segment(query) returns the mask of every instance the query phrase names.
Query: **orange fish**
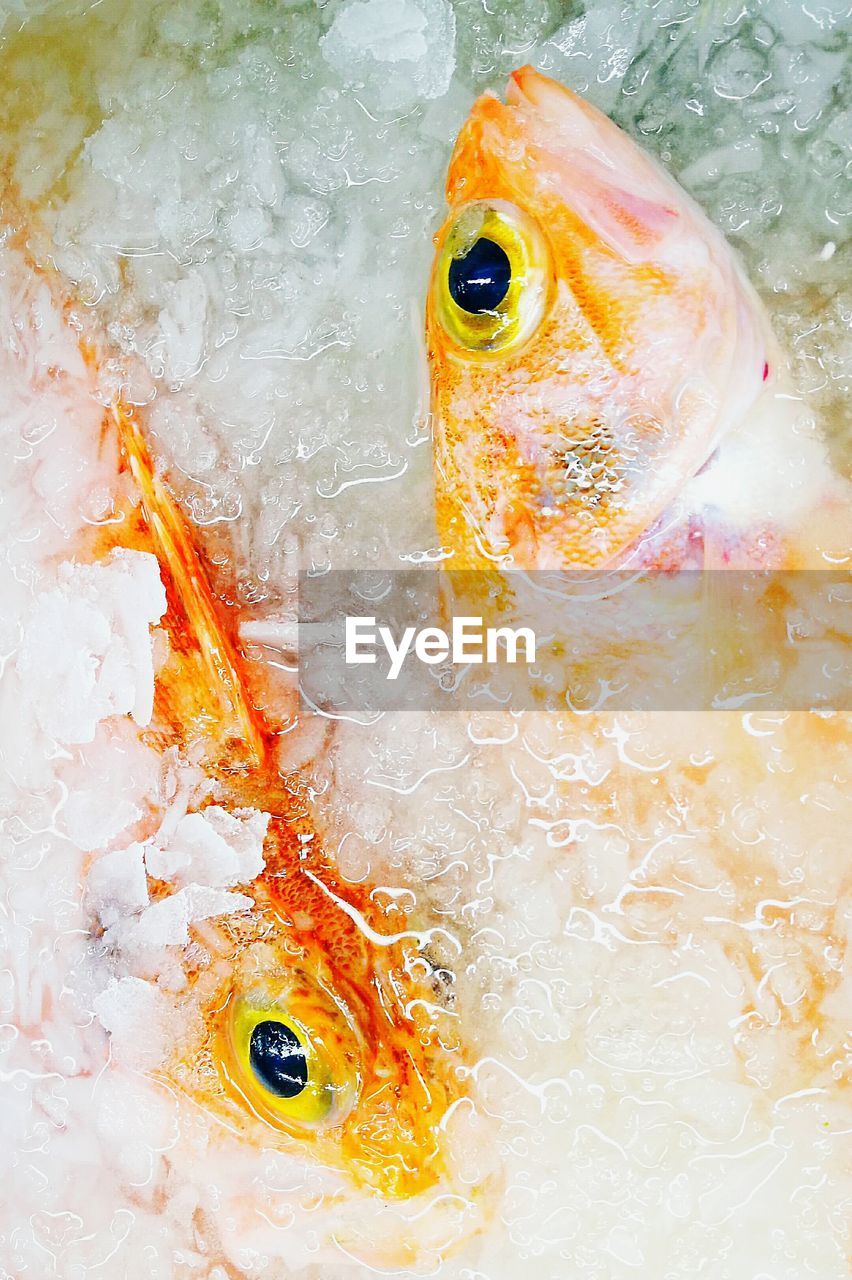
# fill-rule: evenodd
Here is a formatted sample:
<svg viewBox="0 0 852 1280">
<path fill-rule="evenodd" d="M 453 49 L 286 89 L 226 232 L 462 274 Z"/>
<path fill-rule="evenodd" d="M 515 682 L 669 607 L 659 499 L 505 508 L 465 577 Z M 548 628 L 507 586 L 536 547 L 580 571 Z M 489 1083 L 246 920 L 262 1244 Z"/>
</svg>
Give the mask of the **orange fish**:
<svg viewBox="0 0 852 1280">
<path fill-rule="evenodd" d="M 634 563 L 701 566 L 754 562 L 742 552 L 767 471 L 767 449 L 786 487 L 763 505 L 764 528 L 749 530 L 750 545 L 778 549 L 775 531 L 793 506 L 819 508 L 816 476 L 825 474 L 822 448 L 811 440 L 784 460 L 790 428 L 790 400 L 780 383 L 779 359 L 764 311 L 723 236 L 656 162 L 598 110 L 529 66 L 510 76 L 504 102 L 489 92 L 477 100 L 457 140 L 446 183 L 449 214 L 438 235 L 427 309 L 427 344 L 431 373 L 438 525 L 450 569 L 598 569 Z M 713 519 L 695 513 L 707 507 L 707 486 L 693 485 L 691 511 L 683 493 L 735 427 L 753 435 L 747 469 L 731 453 L 727 467 L 713 471 Z M 745 483 L 758 495 L 749 512 Z"/>
<path fill-rule="evenodd" d="M 115 1084 L 131 1098 L 137 1071 L 148 1075 L 145 1097 L 179 1100 L 182 1135 L 168 1161 L 175 1178 L 210 1180 L 220 1197 L 221 1219 L 210 1226 L 225 1260 L 284 1224 L 296 1201 L 305 1213 L 323 1207 L 296 1243 L 302 1250 L 342 1249 L 365 1265 L 412 1266 L 423 1239 L 450 1249 L 480 1226 L 478 1185 L 458 1183 L 454 1132 L 464 1127 L 468 1069 L 456 1035 L 451 973 L 442 965 L 460 946 L 407 891 L 343 880 L 313 821 L 307 778 L 280 766 L 277 737 L 294 726 L 259 664 L 243 655 L 234 615 L 215 594 L 191 530 L 165 478 L 157 473 L 138 413 L 112 391 L 117 368 L 54 274 L 34 261 L 26 246 L 39 236 L 36 220 L 21 217 L 20 245 L 3 259 L 30 330 L 47 334 L 46 359 L 26 369 L 35 395 L 56 395 L 57 421 L 68 420 L 67 451 L 80 466 L 97 472 L 97 502 L 90 517 L 73 523 L 73 563 L 65 536 L 56 545 L 70 584 L 76 569 L 157 561 L 166 608 L 143 665 L 154 672 L 153 700 L 137 697 L 132 710 L 143 740 L 160 759 L 161 783 L 148 782 L 131 828 L 133 844 L 90 859 L 85 887 L 92 923 L 93 1010 L 113 1036 Z M 210 859 L 222 854 L 240 874 L 212 872 Z M 292 1185 L 282 1186 L 270 1167 L 293 1169 Z M 18 347 L 24 365 L 32 342 L 28 328 Z M 155 616 L 140 602 L 136 630 Z M 131 862 L 137 888 L 122 898 Z M 128 1043 L 119 1025 L 133 1005 Z M 133 601 L 125 595 L 117 606 L 133 614 Z"/>
<path fill-rule="evenodd" d="M 245 888 L 254 901 L 253 909 L 196 929 L 196 939 L 208 950 L 208 963 L 188 968 L 188 993 L 180 1000 L 186 1030 L 162 1073 L 225 1124 L 258 1145 L 310 1151 L 317 1160 L 388 1198 L 413 1196 L 438 1181 L 444 1172 L 439 1123 L 460 1092 L 443 1028 L 438 1026 L 440 977 L 428 958 L 428 931 L 414 932 L 395 908 L 389 923 L 367 886 L 340 882 L 292 782 L 279 774 L 268 747 L 276 727 L 252 704 L 240 653 L 176 502 L 155 472 L 139 425 L 125 406 L 117 403 L 113 409 L 123 453 L 141 495 L 144 526 L 131 541 L 136 549 L 154 549 L 166 583 L 169 606 L 165 621 L 171 652 L 157 675 L 153 729 L 157 744 L 188 748 L 207 776 L 200 813 L 211 803 L 233 815 L 256 809 L 270 815 L 264 846 L 265 870 Z M 161 900 L 169 886 L 154 884 L 152 896 Z"/>
</svg>

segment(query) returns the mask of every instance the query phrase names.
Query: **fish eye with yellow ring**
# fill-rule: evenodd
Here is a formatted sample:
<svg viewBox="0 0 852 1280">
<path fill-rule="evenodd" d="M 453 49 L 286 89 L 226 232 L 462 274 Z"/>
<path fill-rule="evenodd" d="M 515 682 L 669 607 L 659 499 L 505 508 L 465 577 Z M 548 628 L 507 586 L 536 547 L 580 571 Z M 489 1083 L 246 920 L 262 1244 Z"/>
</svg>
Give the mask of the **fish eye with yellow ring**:
<svg viewBox="0 0 852 1280">
<path fill-rule="evenodd" d="M 432 285 L 434 310 L 446 334 L 459 349 L 484 356 L 508 352 L 523 345 L 540 324 L 548 303 L 552 277 L 550 254 L 545 237 L 531 218 L 509 202 L 481 200 L 465 205 L 450 221 L 439 239 Z"/>
<path fill-rule="evenodd" d="M 325 1000 L 295 1009 L 285 994 L 259 990 L 233 996 L 223 1012 L 220 1028 L 220 1069 L 229 1092 L 236 1094 L 259 1118 L 281 1130 L 295 1134 L 332 1128 L 343 1123 L 356 1103 L 360 1088 L 359 1049 L 354 1032 L 340 1008 L 327 1009 Z"/>
</svg>

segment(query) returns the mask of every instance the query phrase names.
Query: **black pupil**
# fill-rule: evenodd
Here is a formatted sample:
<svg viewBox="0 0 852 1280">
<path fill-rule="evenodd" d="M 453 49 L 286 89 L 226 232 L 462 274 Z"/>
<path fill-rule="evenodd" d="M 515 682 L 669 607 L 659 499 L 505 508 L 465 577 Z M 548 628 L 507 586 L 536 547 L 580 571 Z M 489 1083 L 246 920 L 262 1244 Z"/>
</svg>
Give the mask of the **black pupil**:
<svg viewBox="0 0 852 1280">
<path fill-rule="evenodd" d="M 507 255 L 500 245 L 487 238 L 481 236 L 471 247 L 465 256 L 453 260 L 449 268 L 448 281 L 450 294 L 457 305 L 468 313 L 477 314 L 496 310 L 505 297 L 511 281 L 511 266 Z"/>
<path fill-rule="evenodd" d="M 256 1025 L 251 1034 L 249 1050 L 250 1063 L 256 1076 L 269 1091 L 282 1098 L 294 1098 L 307 1086 L 308 1077 L 305 1051 L 297 1036 L 287 1027 L 277 1021 L 264 1021 Z"/>
</svg>

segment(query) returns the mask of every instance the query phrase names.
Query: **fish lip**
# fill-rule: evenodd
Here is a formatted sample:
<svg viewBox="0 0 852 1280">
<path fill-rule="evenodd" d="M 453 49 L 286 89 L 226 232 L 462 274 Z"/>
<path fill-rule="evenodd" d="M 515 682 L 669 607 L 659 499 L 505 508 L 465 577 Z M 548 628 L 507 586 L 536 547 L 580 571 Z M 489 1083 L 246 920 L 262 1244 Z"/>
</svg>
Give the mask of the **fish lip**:
<svg viewBox="0 0 852 1280">
<path fill-rule="evenodd" d="M 629 262 L 640 262 L 690 221 L 685 213 L 704 216 L 686 192 L 681 191 L 655 158 L 641 148 L 597 107 L 528 63 L 508 75 L 504 102 L 485 93 L 475 102 L 470 119 L 478 119 L 483 133 L 480 147 L 494 155 L 510 140 L 520 138 L 528 159 L 547 176 L 541 181 L 557 190 L 560 201 L 603 242 Z M 448 198 L 455 184 L 448 179 Z"/>
<path fill-rule="evenodd" d="M 533 107 L 541 106 L 548 93 L 552 93 L 557 83 L 542 73 L 530 63 L 526 63 L 510 72 L 506 88 L 507 100 L 512 101 L 521 97 Z M 582 100 L 570 90 L 560 84 L 557 88 L 578 105 L 582 105 Z"/>
</svg>

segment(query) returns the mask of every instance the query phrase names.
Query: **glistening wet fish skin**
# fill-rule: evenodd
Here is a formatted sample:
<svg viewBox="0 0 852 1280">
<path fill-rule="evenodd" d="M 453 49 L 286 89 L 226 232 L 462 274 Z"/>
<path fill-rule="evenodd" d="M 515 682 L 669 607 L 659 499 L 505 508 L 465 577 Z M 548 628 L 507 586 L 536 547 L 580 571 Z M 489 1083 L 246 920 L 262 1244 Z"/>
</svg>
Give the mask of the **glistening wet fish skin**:
<svg viewBox="0 0 852 1280">
<path fill-rule="evenodd" d="M 802 562 L 802 552 L 786 541 L 791 510 L 816 512 L 811 541 L 832 543 L 824 501 L 827 479 L 824 449 L 812 440 L 791 444 L 791 398 L 785 392 L 780 358 L 762 307 L 723 236 L 657 163 L 592 105 L 528 66 L 510 76 L 504 102 L 491 93 L 478 98 L 458 138 L 447 177 L 448 218 L 439 232 L 427 312 L 427 341 L 431 372 L 438 524 L 449 568 L 587 569 L 639 564 L 700 567 Z M 473 316 L 454 296 L 453 268 L 483 236 L 509 252 L 514 279 L 502 303 Z M 750 511 L 742 487 L 764 485 L 767 446 L 784 486 L 763 503 L 759 491 Z M 723 470 L 714 452 L 734 432 L 746 432 L 750 468 L 731 456 Z M 684 493 L 712 458 L 709 479 Z M 831 499 L 835 517 L 843 504 Z"/>
<path fill-rule="evenodd" d="M 257 1146 L 298 1144 L 321 1162 L 388 1197 L 411 1197 L 435 1184 L 444 1172 L 439 1124 L 460 1088 L 433 1014 L 440 1011 L 425 997 L 432 989 L 412 976 L 420 940 L 397 910 L 389 924 L 366 886 L 342 885 L 325 855 L 307 809 L 274 766 L 268 746 L 276 727 L 251 703 L 237 650 L 178 505 L 154 470 L 137 420 L 125 405 L 112 407 L 124 454 L 143 501 L 144 526 L 130 542 L 137 549 L 155 548 L 167 584 L 170 651 L 157 676 L 153 731 L 159 744 L 188 748 L 206 773 L 208 801 L 230 812 L 260 811 L 271 815 L 264 846 L 265 869 L 249 887 L 254 908 L 202 930 L 211 961 L 188 972 L 187 1033 L 180 1051 L 163 1068 L 164 1075 Z M 249 1030 L 264 1016 L 286 1018 L 308 1042 L 308 1060 L 320 1077 L 319 1093 L 307 1109 L 275 1099 L 246 1065 Z"/>
<path fill-rule="evenodd" d="M 187 1231 L 201 1230 L 212 1269 L 245 1269 L 245 1251 L 279 1230 L 297 1202 L 307 1229 L 281 1238 L 287 1255 L 339 1260 L 341 1250 L 363 1266 L 426 1268 L 482 1224 L 484 1177 L 458 1185 L 452 1131 L 465 1121 L 465 1067 L 443 965 L 459 946 L 411 893 L 341 876 L 312 819 L 311 773 L 277 772 L 270 748 L 293 722 L 260 664 L 243 657 L 232 613 L 210 588 L 205 562 L 167 479 L 156 473 L 141 414 L 118 391 L 124 372 L 102 343 L 94 317 L 75 301 L 40 252 L 38 218 L 25 209 L 0 254 L 0 298 L 8 319 L 3 355 L 12 409 L 3 422 L 27 471 L 26 503 L 5 506 L 12 567 L 21 559 L 20 592 L 11 596 L 24 627 L 20 675 L 7 664 L 4 704 L 46 757 L 64 769 L 59 802 L 50 819 L 55 866 L 67 868 L 68 886 L 51 872 L 48 885 L 22 868 L 31 892 L 64 900 L 58 928 L 74 940 L 73 979 L 65 960 L 44 978 L 39 953 L 12 935 L 22 959 L 13 1012 L 20 1048 L 60 1053 L 53 1012 L 73 988 L 80 1048 L 55 1061 L 62 1071 L 86 1070 L 68 1143 L 85 1171 L 73 1204 L 101 1211 L 100 1179 L 136 1204 L 139 1183 L 120 1125 L 138 1125 L 142 1143 L 155 1148 L 170 1127 L 156 1175 L 210 1192 Z M 270 1089 L 268 1052 L 255 1030 L 271 1023 L 286 1029 L 299 1046 L 305 1080 L 300 1089 Z M 93 1159 L 88 1143 L 115 1097 L 120 1122 Z M 49 773 L 28 774 L 26 755 L 13 780 L 55 802 Z M 47 421 L 53 434 L 42 454 L 26 450 L 27 436 Z M 185 862 L 191 833 L 202 834 L 201 866 Z M 22 1127 L 41 1123 L 37 1109 L 15 1104 Z M 240 873 L 219 873 L 209 860 L 224 852 Z M 65 895 L 74 901 L 76 927 L 68 931 Z M 62 1172 L 56 1174 L 56 1195 L 69 1203 Z M 40 522 L 48 531 L 29 555 Z M 89 746 L 103 764 L 92 773 Z M 29 625 L 41 607 L 46 622 Z"/>
</svg>

